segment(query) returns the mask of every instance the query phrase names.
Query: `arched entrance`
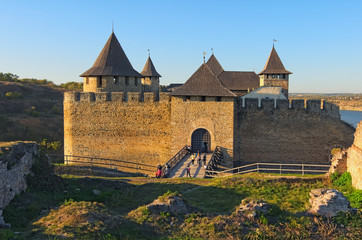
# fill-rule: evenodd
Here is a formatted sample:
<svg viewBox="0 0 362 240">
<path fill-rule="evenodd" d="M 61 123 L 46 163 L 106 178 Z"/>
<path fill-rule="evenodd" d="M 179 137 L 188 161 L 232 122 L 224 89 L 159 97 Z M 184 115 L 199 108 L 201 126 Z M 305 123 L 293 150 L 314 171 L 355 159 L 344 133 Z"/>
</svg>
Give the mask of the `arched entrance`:
<svg viewBox="0 0 362 240">
<path fill-rule="evenodd" d="M 191 148 L 192 152 L 196 152 L 200 151 L 201 152 L 205 152 L 205 145 L 206 147 L 206 152 L 208 152 L 210 151 L 211 143 L 211 138 L 210 134 L 206 129 L 200 128 L 198 129 L 197 129 L 192 133 L 191 140 Z"/>
</svg>

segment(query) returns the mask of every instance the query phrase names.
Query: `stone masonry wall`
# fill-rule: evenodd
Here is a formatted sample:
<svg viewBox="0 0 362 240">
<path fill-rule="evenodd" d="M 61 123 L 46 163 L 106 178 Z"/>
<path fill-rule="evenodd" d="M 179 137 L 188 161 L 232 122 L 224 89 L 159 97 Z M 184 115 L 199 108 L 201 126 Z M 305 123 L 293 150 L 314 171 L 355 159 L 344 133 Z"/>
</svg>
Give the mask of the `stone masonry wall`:
<svg viewBox="0 0 362 240">
<path fill-rule="evenodd" d="M 352 146 L 347 150 L 347 171 L 351 173 L 352 179 L 352 184 L 355 188 L 360 189 L 362 189 L 362 120 L 358 125 L 354 136 L 355 136 L 354 142 Z"/>
<path fill-rule="evenodd" d="M 332 104 L 315 100 L 307 101 L 305 106 L 304 100 L 292 100 L 290 105 L 289 100 L 278 100 L 274 109 L 274 99 L 263 99 L 261 108 L 258 108 L 258 99 L 245 99 L 245 108 L 242 107 L 241 99 L 237 101 L 235 109 L 235 120 L 234 159 L 240 161 L 244 164 L 252 162 L 298 163 L 309 163 L 330 164 L 330 158 L 331 148 L 336 145 L 348 147 L 352 144 L 354 129 L 340 120 L 338 107 Z"/>
<path fill-rule="evenodd" d="M 170 111 L 171 105 L 169 95 L 165 94 L 160 94 L 160 100 L 156 102 L 154 93 L 144 93 L 143 101 L 140 101 L 140 93 L 128 93 L 127 102 L 122 92 L 102 93 L 83 92 L 82 93 L 65 93 L 64 98 L 64 148 L 65 155 L 97 157 L 122 160 L 139 164 L 139 169 L 127 168 L 116 168 L 118 169 L 131 172 L 140 172 L 153 175 L 154 167 L 159 163 L 163 164 L 170 159 L 170 144 L 171 140 Z M 108 161 L 104 161 L 104 167 L 110 166 Z M 149 165 L 148 167 L 140 165 L 141 164 Z"/>
<path fill-rule="evenodd" d="M 27 188 L 26 177 L 30 172 L 30 170 L 34 162 L 34 157 L 38 152 L 38 146 L 34 143 L 19 143 L 8 148 L 2 147 L 0 157 L 0 229 L 2 226 L 6 226 L 2 218 L 1 214 L 4 207 L 6 207 L 15 196 Z"/>
<path fill-rule="evenodd" d="M 233 148 L 233 144 L 234 98 L 222 98 L 222 101 L 215 101 L 215 98 L 206 97 L 205 101 L 201 101 L 201 98 L 193 97 L 189 100 L 185 101 L 179 97 L 172 97 L 171 106 L 171 115 L 172 137 L 171 151 L 173 155 L 178 152 L 184 145 L 191 145 L 191 136 L 194 131 L 199 128 L 203 128 L 210 132 L 211 140 L 211 150 L 213 151 L 217 145 L 231 149 Z"/>
</svg>

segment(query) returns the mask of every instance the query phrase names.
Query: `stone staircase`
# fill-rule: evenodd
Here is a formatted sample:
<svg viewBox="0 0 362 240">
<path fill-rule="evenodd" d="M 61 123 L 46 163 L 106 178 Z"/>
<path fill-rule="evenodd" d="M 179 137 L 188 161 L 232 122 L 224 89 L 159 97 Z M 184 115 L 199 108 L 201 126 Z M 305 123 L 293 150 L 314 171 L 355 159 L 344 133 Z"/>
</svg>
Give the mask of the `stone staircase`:
<svg viewBox="0 0 362 240">
<path fill-rule="evenodd" d="M 195 160 L 194 165 L 191 164 L 191 162 L 190 155 L 186 155 L 172 170 L 169 177 L 173 178 L 182 177 L 186 177 L 186 169 L 185 169 L 188 164 L 190 164 L 191 172 L 191 176 L 194 178 L 204 178 L 205 174 L 205 167 L 203 166 L 203 162 L 199 167 L 198 161 L 197 161 L 199 157 L 198 156 Z M 206 165 L 208 164 L 211 158 L 212 154 L 213 153 L 209 153 L 207 154 L 206 155 Z M 201 154 L 202 157 L 205 154 Z"/>
</svg>

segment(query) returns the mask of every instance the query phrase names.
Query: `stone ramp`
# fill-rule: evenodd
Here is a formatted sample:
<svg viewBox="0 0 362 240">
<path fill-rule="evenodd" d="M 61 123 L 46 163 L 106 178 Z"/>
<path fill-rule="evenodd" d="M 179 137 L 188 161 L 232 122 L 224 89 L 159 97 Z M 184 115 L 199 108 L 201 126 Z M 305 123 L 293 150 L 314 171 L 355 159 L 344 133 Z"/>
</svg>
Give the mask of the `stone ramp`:
<svg viewBox="0 0 362 240">
<path fill-rule="evenodd" d="M 198 160 L 198 156 L 195 160 L 194 165 L 191 164 L 191 162 L 190 155 L 186 155 L 173 169 L 170 174 L 170 177 L 173 178 L 182 177 L 186 177 L 186 169 L 185 169 L 188 164 L 190 164 L 191 172 L 191 176 L 194 178 L 204 178 L 205 174 L 205 168 L 202 163 L 199 167 Z M 207 155 L 206 153 L 206 165 L 208 164 L 211 159 L 212 153 L 208 153 Z M 203 157 L 204 153 L 200 155 Z"/>
</svg>

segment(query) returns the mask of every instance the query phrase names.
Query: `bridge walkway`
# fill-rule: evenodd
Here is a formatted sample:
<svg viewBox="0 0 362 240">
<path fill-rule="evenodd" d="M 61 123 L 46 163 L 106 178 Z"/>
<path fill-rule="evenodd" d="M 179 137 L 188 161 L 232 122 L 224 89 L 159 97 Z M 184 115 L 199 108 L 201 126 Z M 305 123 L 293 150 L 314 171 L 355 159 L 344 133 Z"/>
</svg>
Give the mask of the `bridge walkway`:
<svg viewBox="0 0 362 240">
<path fill-rule="evenodd" d="M 173 178 L 182 177 L 186 177 L 186 169 L 185 169 L 188 164 L 190 164 L 191 173 L 191 177 L 194 178 L 204 178 L 205 174 L 205 168 L 203 164 L 199 165 L 198 162 L 199 157 L 196 158 L 193 165 L 191 163 L 191 155 L 187 154 L 172 170 L 169 177 Z M 211 159 L 212 153 L 207 153 L 206 156 L 206 167 Z M 203 158 L 204 154 L 204 153 L 200 154 Z"/>
</svg>

